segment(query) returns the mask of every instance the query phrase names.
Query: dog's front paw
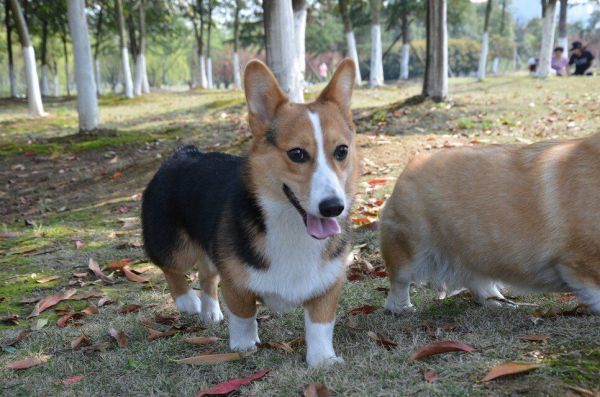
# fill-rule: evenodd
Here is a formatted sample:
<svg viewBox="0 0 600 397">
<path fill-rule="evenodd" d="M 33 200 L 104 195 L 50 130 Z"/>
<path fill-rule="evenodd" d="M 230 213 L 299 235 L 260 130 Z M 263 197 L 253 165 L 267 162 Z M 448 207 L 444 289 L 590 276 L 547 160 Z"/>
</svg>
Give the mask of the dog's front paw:
<svg viewBox="0 0 600 397">
<path fill-rule="evenodd" d="M 254 338 L 248 339 L 235 338 L 237 339 L 230 338 L 229 346 L 232 351 L 243 352 L 252 351 L 257 349 L 257 344 L 261 342 L 258 337 Z"/>
<path fill-rule="evenodd" d="M 411 304 L 399 304 L 393 300 L 388 297 L 385 302 L 384 307 L 386 310 L 394 314 L 401 315 L 413 314 L 416 310 L 415 306 Z"/>
<path fill-rule="evenodd" d="M 201 320 L 206 323 L 214 323 L 222 321 L 224 317 L 222 312 L 220 308 L 218 300 L 208 295 L 201 291 L 201 297 L 200 297 L 202 304 L 202 310 L 200 314 Z"/>
<path fill-rule="evenodd" d="M 345 363 L 342 357 L 334 356 L 307 356 L 307 363 L 310 368 L 320 368 L 329 367 L 335 365 L 341 365 Z"/>
<path fill-rule="evenodd" d="M 202 305 L 201 301 L 193 290 L 191 288 L 185 293 L 176 297 L 175 302 L 176 306 L 180 313 L 191 314 L 197 314 L 201 313 L 202 309 Z"/>
</svg>

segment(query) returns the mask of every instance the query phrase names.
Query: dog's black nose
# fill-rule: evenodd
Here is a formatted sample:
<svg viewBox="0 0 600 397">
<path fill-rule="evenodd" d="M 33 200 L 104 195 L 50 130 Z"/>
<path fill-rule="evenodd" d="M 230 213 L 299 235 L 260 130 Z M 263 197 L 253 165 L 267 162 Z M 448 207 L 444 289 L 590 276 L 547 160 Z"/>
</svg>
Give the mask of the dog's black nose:
<svg viewBox="0 0 600 397">
<path fill-rule="evenodd" d="M 324 217 L 334 217 L 340 215 L 344 209 L 344 205 L 340 199 L 336 197 L 332 197 L 324 200 L 319 203 L 319 208 L 320 214 Z"/>
</svg>

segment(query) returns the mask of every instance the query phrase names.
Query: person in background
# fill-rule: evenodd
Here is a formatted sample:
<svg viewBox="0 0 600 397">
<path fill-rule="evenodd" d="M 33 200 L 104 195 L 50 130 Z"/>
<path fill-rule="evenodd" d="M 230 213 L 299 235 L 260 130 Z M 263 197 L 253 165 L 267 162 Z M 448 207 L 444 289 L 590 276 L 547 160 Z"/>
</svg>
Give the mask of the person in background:
<svg viewBox="0 0 600 397">
<path fill-rule="evenodd" d="M 321 81 L 325 81 L 327 79 L 328 67 L 326 63 L 324 62 L 322 62 L 319 67 L 319 76 Z"/>
<path fill-rule="evenodd" d="M 564 47 L 556 47 L 554 50 L 552 59 L 551 60 L 551 68 L 555 71 L 557 76 L 563 76 L 568 75 L 569 70 L 568 68 L 569 62 L 564 55 Z"/>
<path fill-rule="evenodd" d="M 571 51 L 571 55 L 569 61 L 569 65 L 575 65 L 575 70 L 573 75 L 591 75 L 590 68 L 595 57 L 583 46 L 581 42 L 576 41 L 572 43 Z"/>
<path fill-rule="evenodd" d="M 528 60 L 528 69 L 530 73 L 530 75 L 534 75 L 536 73 L 539 60 L 538 58 L 530 57 Z"/>
</svg>

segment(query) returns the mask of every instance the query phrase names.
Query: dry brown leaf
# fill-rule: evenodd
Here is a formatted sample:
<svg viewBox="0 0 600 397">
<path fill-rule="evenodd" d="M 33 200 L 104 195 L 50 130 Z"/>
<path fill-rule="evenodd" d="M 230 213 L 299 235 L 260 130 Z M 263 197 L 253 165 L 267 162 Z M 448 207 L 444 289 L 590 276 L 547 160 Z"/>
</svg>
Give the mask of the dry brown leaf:
<svg viewBox="0 0 600 397">
<path fill-rule="evenodd" d="M 130 258 L 124 258 L 110 263 L 105 266 L 106 269 L 114 271 L 116 270 L 120 270 L 129 265 L 132 261 Z"/>
<path fill-rule="evenodd" d="M 136 312 L 140 310 L 141 308 L 141 306 L 137 304 L 127 304 L 129 305 L 125 305 L 118 310 L 119 314 L 127 314 Z"/>
<path fill-rule="evenodd" d="M 87 316 L 93 314 L 98 314 L 99 312 L 98 308 L 94 305 L 91 305 L 87 307 L 80 312 L 83 316 Z"/>
<path fill-rule="evenodd" d="M 91 345 L 91 341 L 88 336 L 83 333 L 78 336 L 72 341 L 71 342 L 71 349 L 75 350 L 81 346 Z"/>
<path fill-rule="evenodd" d="M 83 300 L 105 296 L 105 293 L 98 289 L 94 288 L 93 289 L 85 291 L 79 292 L 69 298 L 69 300 Z"/>
<path fill-rule="evenodd" d="M 275 341 L 271 341 L 269 342 L 259 343 L 258 342 L 257 347 L 262 348 L 273 349 L 277 349 L 282 350 L 288 353 L 292 353 L 295 351 L 294 350 L 288 343 L 284 342 Z"/>
<path fill-rule="evenodd" d="M 18 323 L 19 315 L 6 315 L 0 317 L 0 323 L 8 324 L 13 325 L 18 325 Z"/>
<path fill-rule="evenodd" d="M 130 270 L 128 266 L 124 266 L 121 270 L 129 281 L 141 283 L 145 283 L 149 281 L 149 280 L 144 277 L 141 276 L 134 273 Z"/>
<path fill-rule="evenodd" d="M 64 379 L 63 379 L 62 383 L 67 386 L 70 385 L 77 383 L 84 379 L 86 377 L 83 375 L 75 375 L 73 376 L 68 377 Z"/>
<path fill-rule="evenodd" d="M 396 342 L 378 333 L 376 333 L 372 331 L 367 331 L 367 335 L 378 344 L 388 350 L 390 350 L 395 347 L 398 346 L 398 342 Z"/>
<path fill-rule="evenodd" d="M 115 280 L 113 280 L 104 274 L 101 270 L 98 263 L 90 257 L 89 261 L 88 268 L 99 278 L 103 281 L 108 284 L 113 284 Z"/>
<path fill-rule="evenodd" d="M 246 353 L 239 352 L 233 352 L 229 353 L 207 354 L 189 357 L 177 360 L 173 360 L 180 364 L 192 364 L 190 365 L 199 364 L 214 364 L 231 361 L 239 360 L 253 353 L 248 352 Z"/>
<path fill-rule="evenodd" d="M 175 314 L 170 315 L 160 314 L 156 314 L 155 317 L 154 321 L 158 323 L 167 325 L 171 325 L 175 323 L 179 320 L 179 315 Z"/>
<path fill-rule="evenodd" d="M 70 320 L 76 316 L 76 313 L 72 312 L 69 312 L 60 317 L 57 321 L 56 325 L 60 328 L 64 328 Z"/>
<path fill-rule="evenodd" d="M 525 363 L 510 362 L 501 364 L 491 369 L 485 376 L 481 381 L 484 382 L 492 380 L 501 377 L 518 374 L 531 371 L 539 367 L 540 365 L 532 363 Z"/>
<path fill-rule="evenodd" d="M 76 293 L 76 289 L 71 289 L 61 293 L 45 297 L 38 302 L 32 312 L 28 317 L 29 318 L 35 317 L 44 311 L 53 306 L 64 300 L 68 299 Z"/>
<path fill-rule="evenodd" d="M 76 278 L 87 278 L 88 276 L 88 272 L 73 272 L 73 276 Z"/>
<path fill-rule="evenodd" d="M 107 342 L 97 342 L 89 346 L 84 347 L 81 351 L 88 352 L 103 352 L 107 350 L 110 346 L 111 345 Z"/>
<path fill-rule="evenodd" d="M 105 295 L 101 297 L 100 298 L 97 305 L 98 307 L 102 307 L 109 304 L 113 303 L 113 301 L 107 296 Z"/>
<path fill-rule="evenodd" d="M 43 278 L 36 279 L 36 282 L 41 284 L 49 282 L 60 278 L 60 276 L 54 275 L 50 275 L 52 276 L 41 277 Z"/>
<path fill-rule="evenodd" d="M 587 397 L 600 397 L 600 390 L 596 389 L 594 390 L 590 390 L 577 386 L 567 385 L 568 388 L 576 392 L 580 395 Z"/>
<path fill-rule="evenodd" d="M 13 346 L 23 340 L 32 332 L 31 329 L 25 329 L 21 331 L 20 332 L 12 341 L 7 344 L 7 346 Z"/>
<path fill-rule="evenodd" d="M 351 309 L 348 313 L 348 315 L 364 314 L 368 314 L 372 313 L 377 310 L 377 307 L 370 305 L 365 305 Z"/>
<path fill-rule="evenodd" d="M 538 342 L 545 343 L 549 340 L 549 336 L 545 335 L 525 335 L 521 336 L 518 336 L 518 340 L 519 339 L 532 342 Z"/>
<path fill-rule="evenodd" d="M 436 373 L 434 371 L 430 370 L 423 370 L 423 374 L 424 380 L 428 382 L 429 383 L 433 383 L 438 377 Z"/>
<path fill-rule="evenodd" d="M 169 337 L 174 335 L 179 332 L 179 330 L 173 327 L 165 331 L 158 331 L 154 329 L 148 327 L 149 335 L 147 339 L 148 341 L 152 341 L 157 339 Z"/>
<path fill-rule="evenodd" d="M 472 352 L 476 352 L 477 350 L 470 346 L 461 342 L 445 340 L 442 341 L 426 345 L 422 347 L 414 353 L 411 357 L 412 360 L 418 360 L 434 355 L 450 352 L 462 351 L 471 353 Z"/>
<path fill-rule="evenodd" d="M 204 389 L 195 397 L 202 397 L 210 395 L 230 395 L 234 392 L 238 390 L 241 386 L 249 384 L 254 381 L 260 379 L 270 372 L 270 369 L 263 369 L 245 378 L 233 379 L 227 381 L 219 384 L 216 386 L 208 389 Z"/>
<path fill-rule="evenodd" d="M 52 357 L 49 355 L 42 355 L 42 356 L 15 361 L 6 365 L 5 368 L 14 370 L 27 369 L 38 365 L 47 361 Z"/>
<path fill-rule="evenodd" d="M 121 348 L 127 348 L 128 344 L 128 338 L 124 331 L 122 330 L 117 331 L 116 329 L 112 328 L 109 331 L 109 333 L 117 342 Z"/>
<path fill-rule="evenodd" d="M 330 394 L 328 389 L 324 384 L 318 383 L 309 383 L 304 392 L 304 397 L 329 397 Z"/>
<path fill-rule="evenodd" d="M 222 339 L 215 336 L 200 336 L 196 337 L 192 337 L 184 339 L 185 342 L 190 344 L 199 345 L 204 345 L 214 343 Z"/>
</svg>

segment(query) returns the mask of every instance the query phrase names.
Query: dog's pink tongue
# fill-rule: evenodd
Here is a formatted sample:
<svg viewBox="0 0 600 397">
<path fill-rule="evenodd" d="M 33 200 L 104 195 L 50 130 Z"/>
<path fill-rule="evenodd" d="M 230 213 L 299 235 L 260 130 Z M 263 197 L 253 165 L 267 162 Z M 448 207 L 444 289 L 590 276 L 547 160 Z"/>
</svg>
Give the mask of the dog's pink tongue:
<svg viewBox="0 0 600 397">
<path fill-rule="evenodd" d="M 340 233 L 341 233 L 341 229 L 339 224 L 335 218 L 323 218 L 308 214 L 307 215 L 307 232 L 312 236 L 318 239 L 324 239 Z"/>
</svg>

